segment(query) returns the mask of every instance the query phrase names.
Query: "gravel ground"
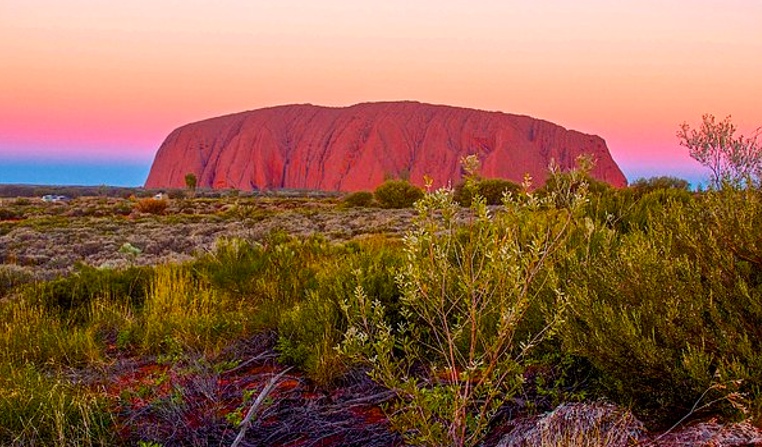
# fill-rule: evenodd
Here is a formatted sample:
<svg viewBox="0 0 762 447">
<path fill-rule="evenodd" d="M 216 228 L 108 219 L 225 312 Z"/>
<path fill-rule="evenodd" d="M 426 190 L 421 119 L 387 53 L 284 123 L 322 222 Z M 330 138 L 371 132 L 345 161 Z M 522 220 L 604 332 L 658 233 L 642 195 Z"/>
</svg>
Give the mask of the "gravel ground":
<svg viewBox="0 0 762 447">
<path fill-rule="evenodd" d="M 78 262 L 97 267 L 123 267 L 131 264 L 142 265 L 190 260 L 197 253 L 213 250 L 217 240 L 225 238 L 238 238 L 256 242 L 274 231 L 282 231 L 295 236 L 321 235 L 329 240 L 344 241 L 379 234 L 394 238 L 401 237 L 410 224 L 414 211 L 409 209 L 401 210 L 321 208 L 271 209 L 256 208 L 244 209 L 227 204 L 208 213 L 152 215 L 134 213 L 101 217 L 54 215 L 37 215 L 31 218 L 3 222 L 0 228 L 0 268 L 23 271 L 39 278 L 48 278 L 70 272 Z M 130 245 L 140 251 L 129 249 Z"/>
</svg>

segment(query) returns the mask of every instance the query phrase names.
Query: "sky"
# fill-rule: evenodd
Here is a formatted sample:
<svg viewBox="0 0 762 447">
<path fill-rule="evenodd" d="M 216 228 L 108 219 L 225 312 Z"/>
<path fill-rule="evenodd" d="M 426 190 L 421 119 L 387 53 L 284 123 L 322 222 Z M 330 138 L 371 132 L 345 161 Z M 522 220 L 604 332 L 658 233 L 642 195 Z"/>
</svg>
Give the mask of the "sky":
<svg viewBox="0 0 762 447">
<path fill-rule="evenodd" d="M 0 13 L 0 183 L 112 184 L 142 185 L 161 141 L 177 126 L 210 117 L 269 106 L 296 103 L 339 106 L 371 101 L 410 100 L 527 115 L 605 138 L 612 155 L 629 179 L 669 174 L 698 182 L 707 175 L 674 136 L 683 121 L 697 127 L 706 112 L 721 118 L 731 115 L 740 132 L 749 135 L 762 123 L 762 0 L 694 0 L 688 1 L 612 0 L 396 0 L 374 1 L 338 0 L 132 0 L 126 3 L 97 0 L 1 0 Z"/>
</svg>

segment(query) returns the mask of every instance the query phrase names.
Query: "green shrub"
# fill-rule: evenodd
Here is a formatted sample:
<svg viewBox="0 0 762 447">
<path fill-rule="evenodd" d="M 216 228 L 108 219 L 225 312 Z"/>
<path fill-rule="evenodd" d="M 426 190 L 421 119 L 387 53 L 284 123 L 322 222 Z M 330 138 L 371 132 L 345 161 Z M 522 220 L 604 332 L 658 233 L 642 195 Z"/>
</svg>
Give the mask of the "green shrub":
<svg viewBox="0 0 762 447">
<path fill-rule="evenodd" d="M 557 201 L 556 205 L 563 206 L 569 206 L 569 204 L 561 202 L 568 197 L 572 197 L 577 193 L 582 194 L 589 198 L 594 198 L 607 193 L 612 188 L 609 184 L 594 179 L 588 175 L 587 171 L 584 171 L 584 175 L 579 175 L 568 172 L 552 172 L 543 186 L 536 191 L 537 196 L 546 197 L 555 195 Z M 562 195 L 557 193 L 563 191 Z"/>
<path fill-rule="evenodd" d="M 201 257 L 194 262 L 194 268 L 209 281 L 214 289 L 240 299 L 252 297 L 256 292 L 258 280 L 267 268 L 267 260 L 265 248 L 259 244 L 246 242 L 239 239 L 221 239 L 217 241 L 213 252 Z"/>
<path fill-rule="evenodd" d="M 278 326 L 279 339 L 278 348 L 282 360 L 299 366 L 320 383 L 329 383 L 345 371 L 343 360 L 335 348 L 341 341 L 347 327 L 346 319 L 341 309 L 342 303 L 350 299 L 358 286 L 363 288 L 369 296 L 384 304 L 394 316 L 398 310 L 399 291 L 393 277 L 402 260 L 401 253 L 389 241 L 379 245 L 353 242 L 342 247 L 342 255 L 326 260 L 316 277 L 317 282 L 315 290 L 309 290 L 305 299 L 284 313 Z M 394 324 L 400 320 L 398 315 L 392 317 Z"/>
<path fill-rule="evenodd" d="M 279 320 L 277 349 L 280 355 L 280 360 L 287 363 L 297 365 L 314 380 L 321 384 L 327 384 L 344 372 L 345 368 L 339 354 L 334 348 L 340 341 L 342 332 L 341 328 L 346 326 L 336 297 L 323 295 L 311 289 L 305 299 L 282 312 Z"/>
<path fill-rule="evenodd" d="M 656 190 L 672 189 L 686 191 L 690 191 L 690 183 L 684 179 L 668 176 L 658 176 L 660 177 L 639 178 L 628 187 L 635 193 L 636 197 L 639 197 Z"/>
<path fill-rule="evenodd" d="M 414 445 L 476 445 L 480 443 L 500 407 L 518 391 L 521 385 L 520 376 L 529 352 L 558 325 L 563 306 L 559 300 L 547 316 L 545 327 L 519 341 L 517 329 L 534 299 L 539 280 L 550 290 L 556 289 L 558 279 L 553 272 L 553 260 L 582 202 L 582 196 L 564 198 L 570 209 L 556 209 L 550 200 L 542 203 L 530 194 L 522 203 L 508 202 L 505 209 L 491 215 L 482 200 L 472 204 L 473 218 L 461 226 L 457 220 L 460 208 L 447 190 L 426 195 L 417 205 L 419 215 L 403 244 L 404 262 L 397 276 L 401 294 L 399 305 L 400 322 L 396 325 L 389 319 L 386 306 L 359 286 L 343 306 L 349 325 L 342 348 L 345 353 L 369 366 L 373 379 L 397 393 L 398 400 L 391 405 L 389 416 L 392 425 Z"/>
<path fill-rule="evenodd" d="M 260 243 L 250 243 L 239 240 L 219 241 L 214 252 L 201 258 L 194 263 L 194 269 L 211 283 L 212 288 L 256 307 L 257 311 L 253 316 L 261 328 L 274 329 L 278 324 L 281 313 L 303 299 L 308 291 L 317 287 L 316 273 L 320 270 L 327 259 L 334 255 L 336 249 L 321 238 L 313 237 L 303 240 L 292 238 L 280 233 L 273 233 Z"/>
<path fill-rule="evenodd" d="M 640 189 L 636 190 L 632 188 L 618 189 L 610 188 L 602 193 L 590 196 L 590 200 L 587 209 L 588 216 L 622 233 L 627 233 L 634 230 L 647 228 L 653 216 L 662 214 L 665 208 L 674 202 L 686 204 L 693 200 L 693 194 L 684 188 L 666 188 Z"/>
<path fill-rule="evenodd" d="M 487 205 L 501 205 L 504 194 L 509 193 L 515 195 L 521 193 L 521 186 L 508 180 L 500 179 L 484 179 L 482 180 L 475 180 L 469 188 L 466 182 L 460 183 L 454 187 L 454 200 L 465 207 L 471 206 L 473 195 L 477 194 L 485 199 Z"/>
<path fill-rule="evenodd" d="M 589 232 L 587 244 L 570 264 L 566 291 L 575 312 L 563 334 L 566 346 L 575 354 L 584 356 L 601 371 L 606 394 L 626 404 L 634 403 L 635 409 L 651 421 L 671 422 L 690 412 L 696 401 L 702 409 L 708 402 L 716 402 L 706 410 L 739 414 L 741 401 L 739 392 L 745 392 L 758 415 L 762 405 L 762 353 L 758 348 L 762 343 L 762 210 L 760 191 L 729 189 L 712 192 L 688 203 L 672 200 L 658 212 L 651 214 L 647 226 L 622 236 L 604 228 Z"/>
<path fill-rule="evenodd" d="M 80 311 L 87 311 L 91 302 L 97 299 L 102 299 L 108 302 L 127 302 L 132 305 L 140 306 L 144 300 L 152 269 L 148 267 L 131 267 L 124 269 L 100 269 L 85 265 L 78 265 L 72 274 L 46 282 L 38 284 L 33 293 L 35 301 L 41 304 L 46 309 L 54 311 L 66 316 L 75 315 Z"/>
<path fill-rule="evenodd" d="M 374 198 L 373 193 L 366 191 L 358 191 L 349 194 L 343 197 L 341 202 L 343 206 L 348 207 L 370 207 L 373 203 Z"/>
<path fill-rule="evenodd" d="M 412 207 L 415 202 L 421 199 L 424 195 L 423 190 L 415 186 L 404 180 L 388 180 L 375 189 L 374 196 L 381 207 L 386 208 L 407 208 Z"/>
</svg>

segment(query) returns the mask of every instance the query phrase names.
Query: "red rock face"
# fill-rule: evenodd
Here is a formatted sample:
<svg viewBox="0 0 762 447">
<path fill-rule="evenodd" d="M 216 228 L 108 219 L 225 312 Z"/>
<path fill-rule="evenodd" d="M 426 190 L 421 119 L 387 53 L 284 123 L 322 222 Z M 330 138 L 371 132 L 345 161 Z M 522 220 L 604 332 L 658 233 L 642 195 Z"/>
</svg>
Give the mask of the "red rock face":
<svg viewBox="0 0 762 447">
<path fill-rule="evenodd" d="M 524 116 L 410 102 L 366 103 L 343 108 L 332 108 L 307 105 L 291 105 L 255 110 L 211 119 L 183 126 L 172 132 L 159 149 L 145 184 L 146 188 L 181 188 L 185 186 L 185 174 L 196 174 L 199 187 L 232 188 L 243 190 L 280 188 L 341 191 L 372 190 L 387 178 L 405 177 L 422 186 L 425 174 L 433 179 L 435 187 L 457 183 L 462 178 L 460 158 L 477 153 L 482 163 L 482 176 L 504 178 L 519 182 L 529 173 L 538 185 L 546 179 L 548 166 L 552 158 L 563 169 L 572 168 L 578 155 L 591 154 L 597 162 L 591 176 L 618 187 L 626 186 L 626 179 L 611 157 L 604 140 L 597 136 L 564 129 L 558 125 Z"/>
</svg>

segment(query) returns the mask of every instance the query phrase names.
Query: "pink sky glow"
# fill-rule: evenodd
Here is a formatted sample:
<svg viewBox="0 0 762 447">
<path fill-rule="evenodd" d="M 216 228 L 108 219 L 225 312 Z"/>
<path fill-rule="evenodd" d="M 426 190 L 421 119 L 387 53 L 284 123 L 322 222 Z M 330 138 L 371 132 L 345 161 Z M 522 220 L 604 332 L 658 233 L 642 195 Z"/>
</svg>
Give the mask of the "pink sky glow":
<svg viewBox="0 0 762 447">
<path fill-rule="evenodd" d="M 299 103 L 342 105 L 381 100 L 412 100 L 529 115 L 605 138 L 614 157 L 631 180 L 639 176 L 672 175 L 697 178 L 703 173 L 678 144 L 675 134 L 681 121 L 697 125 L 705 112 L 732 119 L 746 135 L 762 124 L 762 2 L 749 0 L 635 1 L 607 1 L 387 0 L 382 2 L 282 0 L 212 0 L 103 2 L 98 0 L 3 0 L 0 9 L 0 160 L 45 158 L 150 162 L 164 137 L 176 126 L 214 116 L 280 104 Z"/>
</svg>

